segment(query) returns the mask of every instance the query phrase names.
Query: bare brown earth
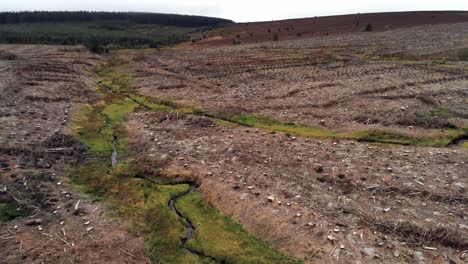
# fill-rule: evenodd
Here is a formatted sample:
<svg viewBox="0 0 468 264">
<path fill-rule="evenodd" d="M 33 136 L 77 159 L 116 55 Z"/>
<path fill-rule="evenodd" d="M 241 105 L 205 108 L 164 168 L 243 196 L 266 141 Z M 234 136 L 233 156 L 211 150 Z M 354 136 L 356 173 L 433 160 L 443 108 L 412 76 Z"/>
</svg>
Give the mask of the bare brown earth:
<svg viewBox="0 0 468 264">
<path fill-rule="evenodd" d="M 109 217 L 102 205 L 75 191 L 68 185 L 67 166 L 78 162 L 77 157 L 85 150 L 83 146 L 71 137 L 69 129 L 72 115 L 82 104 L 95 100 L 93 83 L 87 73 L 92 66 L 101 62 L 99 58 L 87 52 L 85 48 L 17 45 L 0 45 L 0 162 L 1 166 L 0 179 L 0 202 L 10 204 L 28 212 L 28 216 L 0 224 L 0 263 L 148 263 L 142 238 L 128 232 L 128 228 Z"/>
<path fill-rule="evenodd" d="M 468 74 L 466 63 L 457 62 L 442 64 L 433 62 L 443 56 L 450 56 L 468 45 L 468 23 L 434 25 L 376 33 L 360 33 L 249 45 L 191 49 L 179 49 L 147 54 L 148 59 L 143 62 L 135 63 L 135 75 L 142 93 L 217 112 L 230 111 L 267 115 L 283 121 L 340 130 L 382 128 L 418 135 L 435 129 L 467 125 L 461 119 L 446 120 L 438 119 L 428 122 L 424 114 L 436 108 L 447 108 L 466 118 L 468 114 L 467 84 Z"/>
<path fill-rule="evenodd" d="M 262 42 L 274 40 L 275 33 L 280 40 L 288 40 L 305 38 L 309 38 L 313 36 L 324 36 L 328 35 L 358 32 L 364 31 L 368 23 L 371 23 L 373 31 L 385 31 L 424 25 L 433 25 L 451 23 L 468 22 L 468 12 L 464 11 L 430 11 L 428 12 L 401 12 L 358 14 L 334 16 L 308 18 L 248 23 L 239 23 L 210 31 L 194 34 L 193 37 L 201 40 L 194 43 L 197 45 L 217 45 L 232 44 L 236 38 L 241 44 Z"/>
<path fill-rule="evenodd" d="M 237 126 L 204 118 L 173 114 L 133 114 L 128 124 L 132 146 L 155 164 L 166 164 L 166 170 L 174 174 L 197 175 L 202 183 L 201 192 L 217 208 L 239 220 L 249 231 L 287 253 L 314 263 L 466 263 L 468 246 L 467 195 L 468 152 L 464 149 L 408 147 L 364 144 L 355 142 L 308 139 Z M 466 92 L 468 87 L 466 61 L 443 61 L 467 46 L 468 23 L 416 27 L 375 33 L 359 33 L 248 45 L 197 48 L 191 49 L 183 48 L 145 53 L 145 59 L 131 62 L 137 88 L 144 94 L 219 113 L 228 112 L 266 115 L 284 121 L 344 131 L 379 129 L 396 131 L 410 135 L 428 135 L 446 127 L 465 127 L 468 101 Z M 436 108 L 447 108 L 460 114 L 457 118 L 432 119 L 429 123 L 422 115 Z"/>
<path fill-rule="evenodd" d="M 467 148 L 430 148 L 376 144 L 297 137 L 239 126 L 218 120 L 175 113 L 139 113 L 132 114 L 127 124 L 129 142 L 142 166 L 153 168 L 164 166 L 166 174 L 195 175 L 201 182 L 200 192 L 212 205 L 240 221 L 249 231 L 282 251 L 311 263 L 466 263 L 468 256 L 467 186 L 468 156 Z M 143 94 L 218 113 L 243 113 L 267 115 L 279 120 L 339 131 L 381 129 L 415 136 L 432 134 L 449 127 L 467 127 L 468 64 L 455 58 L 462 49 L 468 47 L 468 23 L 453 23 L 390 30 L 370 33 L 358 32 L 248 45 L 209 45 L 202 47 L 123 52 L 117 55 L 126 56 L 136 89 Z M 88 71 L 103 60 L 79 47 L 1 45 L 0 50 L 0 203 L 8 203 L 29 212 L 27 216 L 0 224 L 0 263 L 148 263 L 143 239 L 121 222 L 111 218 L 104 204 L 95 201 L 71 188 L 67 176 L 68 166 L 80 163 L 78 158 L 86 149 L 70 135 L 72 116 L 84 104 L 96 101 L 95 84 Z M 424 114 L 438 108 L 449 110 L 457 116 L 427 119 Z"/>
<path fill-rule="evenodd" d="M 307 259 L 313 263 L 348 263 L 352 262 L 369 263 L 454 263 L 461 263 L 466 254 L 461 251 L 468 249 L 467 203 L 468 199 L 465 192 L 468 152 L 459 150 L 406 147 L 375 146 L 344 141 L 338 142 L 323 142 L 268 133 L 251 129 L 220 125 L 216 125 L 205 118 L 191 118 L 181 115 L 151 114 L 135 114 L 128 123 L 134 148 L 138 149 L 143 157 L 148 157 L 158 164 L 167 164 L 166 168 L 171 174 L 196 175 L 202 182 L 201 192 L 213 205 L 238 219 L 252 233 L 268 241 L 278 248 L 294 256 Z"/>
</svg>

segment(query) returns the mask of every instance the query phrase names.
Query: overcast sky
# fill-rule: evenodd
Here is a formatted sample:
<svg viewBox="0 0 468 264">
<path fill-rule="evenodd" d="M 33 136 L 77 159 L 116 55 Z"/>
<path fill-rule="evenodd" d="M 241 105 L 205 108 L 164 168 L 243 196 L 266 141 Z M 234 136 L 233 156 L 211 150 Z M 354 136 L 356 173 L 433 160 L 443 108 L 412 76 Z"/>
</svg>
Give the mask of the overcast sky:
<svg viewBox="0 0 468 264">
<path fill-rule="evenodd" d="M 393 11 L 432 10 L 468 10 L 468 0 L 341 0 L 289 0 L 279 1 L 257 0 L 237 0 L 233 1 L 217 0 L 0 0 L 0 11 L 47 10 L 82 10 L 105 11 L 138 11 L 202 15 L 228 18 L 237 22 L 256 21 L 264 21 L 291 18 L 329 15 L 359 13 Z"/>
</svg>

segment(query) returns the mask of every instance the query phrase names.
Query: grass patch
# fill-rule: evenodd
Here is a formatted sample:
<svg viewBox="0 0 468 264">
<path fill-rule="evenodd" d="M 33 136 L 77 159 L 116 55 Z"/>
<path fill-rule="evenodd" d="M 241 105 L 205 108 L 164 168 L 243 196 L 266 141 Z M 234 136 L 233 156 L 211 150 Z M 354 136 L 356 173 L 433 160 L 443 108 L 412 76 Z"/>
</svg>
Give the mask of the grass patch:
<svg viewBox="0 0 468 264">
<path fill-rule="evenodd" d="M 89 148 L 90 152 L 97 154 L 98 153 L 105 155 L 112 152 L 113 150 L 112 140 L 113 136 L 113 132 L 109 125 L 105 123 L 106 121 L 104 116 L 100 114 L 100 113 L 104 107 L 103 105 L 97 105 L 93 106 L 87 105 L 78 113 L 77 120 L 73 128 L 74 134 L 79 141 L 84 144 Z"/>
<path fill-rule="evenodd" d="M 363 142 L 372 142 L 392 144 L 403 145 L 411 145 L 423 147 L 445 147 L 449 145 L 454 138 L 456 138 L 465 133 L 463 130 L 457 130 L 453 129 L 440 132 L 440 134 L 431 138 L 427 137 L 422 138 L 410 137 L 395 133 L 383 131 L 366 131 L 353 133 L 351 137 Z"/>
<path fill-rule="evenodd" d="M 301 263 L 276 251 L 265 243 L 251 236 L 243 229 L 241 225 L 230 218 L 220 213 L 214 208 L 207 205 L 198 193 L 193 193 L 178 200 L 176 205 L 179 210 L 190 219 L 195 227 L 194 235 L 188 244 L 193 248 L 216 259 L 216 262 L 225 263 Z"/>
<path fill-rule="evenodd" d="M 266 116 L 253 115 L 243 114 L 238 115 L 226 115 L 220 118 L 228 121 L 245 126 L 263 129 L 272 131 L 279 132 L 301 136 L 307 137 L 324 138 L 333 138 L 337 136 L 336 133 L 322 129 L 318 128 L 314 128 L 290 123 L 283 123 Z"/>
<path fill-rule="evenodd" d="M 111 171 L 108 168 L 108 164 L 101 162 L 90 163 L 75 169 L 71 174 L 72 180 L 83 191 L 94 196 L 96 200 L 105 200 L 109 202 L 112 214 L 132 224 L 132 228 L 135 233 L 145 234 L 145 239 L 150 253 L 150 257 L 154 263 L 202 263 L 201 259 L 184 249 L 181 239 L 185 236 L 185 228 L 174 213 L 169 210 L 168 203 L 172 197 L 187 192 L 190 186 L 186 184 L 164 185 L 157 185 L 147 180 L 135 177 L 135 173 L 129 170 L 131 161 L 127 160 L 121 163 Z"/>
<path fill-rule="evenodd" d="M 353 135 L 358 141 L 369 142 L 376 142 L 393 144 L 406 145 L 416 145 L 419 141 L 418 139 L 406 137 L 396 133 L 387 132 L 379 131 L 366 131 L 364 132 L 358 132 Z"/>
<path fill-rule="evenodd" d="M 461 129 L 449 129 L 441 131 L 438 135 L 423 137 L 420 138 L 407 136 L 393 132 L 383 131 L 361 131 L 349 133 L 339 133 L 328 130 L 289 123 L 284 123 L 266 116 L 261 116 L 245 114 L 240 114 L 236 115 L 222 115 L 219 119 L 245 126 L 294 135 L 304 137 L 319 138 L 343 139 L 360 141 L 404 145 L 411 145 L 429 147 L 445 147 L 455 138 L 468 133 L 468 131 Z M 438 114 L 446 110 L 437 110 Z"/>
<path fill-rule="evenodd" d="M 433 109 L 428 112 L 422 113 L 421 114 L 422 117 L 431 118 L 435 117 L 446 118 L 463 118 L 464 116 L 458 113 L 447 108 L 442 107 L 438 107 Z"/>
<path fill-rule="evenodd" d="M 125 62 L 112 60 L 108 65 L 95 69 L 94 73 L 101 79 L 99 90 L 103 100 L 95 105 L 88 105 L 79 113 L 74 129 L 76 137 L 88 147 L 88 154 L 92 157 L 91 161 L 71 170 L 70 176 L 72 180 L 81 190 L 94 196 L 96 200 L 107 200 L 114 215 L 131 223 L 135 232 L 144 234 L 150 258 L 155 263 L 212 263 L 212 259 L 199 256 L 188 251 L 181 240 L 186 234 L 185 225 L 168 206 L 170 199 L 189 190 L 190 186 L 172 181 L 170 176 L 147 179 L 133 160 L 133 156 L 126 143 L 127 136 L 124 125 L 128 115 L 141 109 L 156 111 L 174 111 L 193 114 L 202 114 L 202 112 L 167 101 L 146 97 L 138 94 L 132 87 L 133 78 L 124 69 Z M 197 199 L 194 203 L 183 207 L 190 209 L 186 217 L 190 219 L 194 218 L 201 232 L 199 237 L 193 242 L 203 248 L 203 252 L 208 247 L 206 254 L 215 256 L 226 263 L 289 263 L 294 262 L 259 240 L 252 237 L 237 223 L 219 213 L 216 209 L 205 206 L 199 195 L 191 195 Z M 116 167 L 110 168 L 110 156 L 113 150 L 113 139 L 118 138 L 118 147 L 119 159 Z M 208 241 L 217 236 L 207 234 L 210 232 L 221 234 L 216 240 Z"/>
<path fill-rule="evenodd" d="M 455 138 L 468 132 L 461 129 L 450 129 L 442 131 L 436 136 L 429 136 L 420 138 L 407 136 L 392 132 L 384 131 L 361 131 L 349 133 L 339 133 L 321 128 L 316 128 L 290 123 L 286 123 L 279 121 L 267 116 L 246 114 L 228 114 L 217 115 L 218 121 L 229 122 L 245 126 L 310 138 L 325 138 L 355 140 L 360 141 L 404 145 L 410 145 L 432 147 L 442 147 L 446 146 Z M 116 121 L 123 121 L 125 116 L 139 106 L 148 109 L 156 111 L 175 111 L 188 114 L 199 115 L 212 115 L 205 111 L 180 105 L 170 101 L 144 96 L 137 93 L 131 86 L 132 79 L 130 75 L 124 71 L 109 70 L 109 68 L 115 68 L 125 64 L 125 62 L 116 60 L 111 62 L 111 67 L 98 68 L 96 72 L 105 79 L 101 84 L 108 90 L 112 91 L 114 95 L 118 94 L 127 98 L 128 102 L 123 105 L 110 106 Z M 461 117 L 461 115 L 446 108 L 436 108 L 423 115 L 429 118 L 437 116 L 446 118 L 453 117 Z M 119 108 L 119 110 L 112 109 L 113 108 Z"/>
<path fill-rule="evenodd" d="M 461 146 L 462 149 L 468 149 L 468 142 L 464 142 Z"/>
<path fill-rule="evenodd" d="M 13 204 L 11 203 L 0 203 L 0 222 L 5 222 L 10 221 L 18 217 L 22 217 L 28 215 L 28 213 L 26 210 L 19 208 Z"/>
</svg>

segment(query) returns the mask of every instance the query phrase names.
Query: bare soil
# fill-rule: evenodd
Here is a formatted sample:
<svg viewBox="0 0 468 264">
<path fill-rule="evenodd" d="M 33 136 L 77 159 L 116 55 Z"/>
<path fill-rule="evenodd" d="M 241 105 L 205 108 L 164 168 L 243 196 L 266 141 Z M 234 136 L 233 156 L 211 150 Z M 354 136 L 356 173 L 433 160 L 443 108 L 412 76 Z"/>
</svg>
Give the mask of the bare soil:
<svg viewBox="0 0 468 264">
<path fill-rule="evenodd" d="M 202 183 L 201 190 L 205 198 L 222 211 L 239 220 L 249 231 L 283 251 L 312 263 L 465 263 L 467 255 L 467 151 L 462 148 L 433 148 L 394 146 L 347 141 L 315 140 L 238 126 L 207 118 L 171 114 L 133 114 L 127 126 L 133 148 L 155 164 L 164 164 L 169 174 L 196 175 Z M 446 128 L 463 128 L 467 126 L 468 103 L 466 93 L 468 73 L 465 62 L 447 59 L 466 46 L 467 23 L 415 27 L 375 33 L 357 33 L 247 45 L 233 46 L 170 49 L 157 52 L 147 51 L 144 60 L 131 62 L 137 87 L 141 93 L 216 113 L 244 113 L 269 116 L 282 121 L 329 129 L 335 131 L 379 130 L 394 131 L 415 137 L 437 133 Z M 449 116 L 430 116 L 437 109 L 447 109 Z"/>
<path fill-rule="evenodd" d="M 0 45 L 0 53 L 11 54 L 0 59 L 0 127 L 0 161 L 1 165 L 0 182 L 0 202 L 8 204 L 27 212 L 27 216 L 0 224 L 0 258 L 2 263 L 148 263 L 142 238 L 129 232 L 128 227 L 110 217 L 105 206 L 69 187 L 68 166 L 79 163 L 78 157 L 87 149 L 70 135 L 70 129 L 73 113 L 83 104 L 95 100 L 93 82 L 87 73 L 92 66 L 101 62 L 101 59 L 87 52 L 84 48 L 74 47 L 18 45 Z"/>
<path fill-rule="evenodd" d="M 358 27 L 307 38 L 241 45 L 206 40 L 206 46 L 188 45 L 163 50 L 123 51 L 110 56 L 127 58 L 136 90 L 145 95 L 208 111 L 211 117 L 165 112 L 146 113 L 143 108 L 129 117 L 126 124 L 129 143 L 139 170 L 158 173 L 160 168 L 168 175 L 195 178 L 202 184 L 199 190 L 208 203 L 241 222 L 248 231 L 286 253 L 310 263 L 465 263 L 468 258 L 467 184 L 468 156 L 466 146 L 436 148 L 374 144 L 343 140 L 308 138 L 239 126 L 213 117 L 228 114 L 264 115 L 282 121 L 339 132 L 380 130 L 393 131 L 414 137 L 432 135 L 451 129 L 462 129 L 468 127 L 468 64 L 457 55 L 467 47 L 468 26 L 467 22 L 446 24 L 441 23 L 465 21 L 465 13 L 412 14 L 439 21 L 431 25 L 403 28 L 421 23 L 410 19 L 390 30 L 381 30 L 388 22 L 374 23 L 378 32 L 364 33 Z M 0 204 L 12 205 L 27 215 L 0 224 L 0 262 L 9 263 L 149 263 L 142 234 L 135 233 L 123 220 L 112 219 L 105 204 L 83 194 L 70 186 L 69 167 L 79 164 L 87 148 L 71 136 L 74 114 L 87 103 L 96 103 L 96 81 L 91 76 L 90 69 L 105 60 L 78 47 L 11 45 L 0 45 Z M 252 25 L 266 32 L 270 23 Z M 330 19 L 328 23 L 331 28 L 337 20 Z M 294 25 L 295 30 L 307 25 Z"/>
<path fill-rule="evenodd" d="M 449 56 L 467 45 L 468 23 L 416 27 L 376 33 L 357 33 L 290 41 L 283 41 L 258 44 L 191 49 L 178 49 L 146 54 L 146 60 L 133 64 L 138 87 L 142 93 L 221 113 L 229 110 L 244 113 L 267 115 L 282 121 L 338 130 L 360 130 L 384 128 L 414 135 L 423 134 L 435 129 L 467 126 L 459 117 L 468 118 L 466 86 L 468 75 L 467 65 L 459 62 L 434 63 L 438 59 Z M 427 118 L 426 114 L 436 108 L 446 108 L 455 113 L 457 118 Z"/>
<path fill-rule="evenodd" d="M 333 142 L 297 138 L 234 126 L 216 125 L 208 119 L 181 115 L 151 114 L 134 114 L 128 124 L 133 146 L 140 152 L 142 157 L 149 157 L 159 164 L 166 164 L 165 169 L 175 175 L 196 175 L 202 183 L 201 190 L 208 201 L 224 212 L 232 215 L 254 234 L 265 239 L 278 248 L 294 256 L 308 259 L 312 262 L 348 263 L 354 261 L 381 263 L 447 263 L 452 260 L 458 263 L 468 246 L 467 207 L 468 198 L 465 193 L 468 152 L 460 150 L 370 145 L 347 141 Z"/>
</svg>

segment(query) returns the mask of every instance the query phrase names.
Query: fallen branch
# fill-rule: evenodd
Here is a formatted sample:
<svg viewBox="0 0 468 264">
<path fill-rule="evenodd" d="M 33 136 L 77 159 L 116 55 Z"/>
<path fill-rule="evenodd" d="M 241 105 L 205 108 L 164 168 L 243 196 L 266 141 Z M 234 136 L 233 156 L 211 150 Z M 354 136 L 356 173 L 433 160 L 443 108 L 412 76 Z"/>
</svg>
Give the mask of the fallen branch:
<svg viewBox="0 0 468 264">
<path fill-rule="evenodd" d="M 23 201 L 16 198 L 17 197 L 12 196 L 15 201 L 19 204 L 25 205 L 31 207 L 36 208 L 34 209 L 40 210 L 40 207 L 34 205 Z"/>
<path fill-rule="evenodd" d="M 61 237 L 60 237 L 58 233 L 56 233 L 56 236 L 61 240 L 67 245 L 71 248 L 73 247 L 66 241 L 66 240 Z"/>
<path fill-rule="evenodd" d="M 329 256 L 332 256 L 338 246 L 338 243 L 329 254 Z"/>
<path fill-rule="evenodd" d="M 138 258 L 134 255 L 122 249 L 119 249 L 120 251 L 132 257 L 137 259 Z"/>
</svg>

